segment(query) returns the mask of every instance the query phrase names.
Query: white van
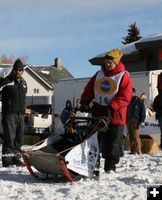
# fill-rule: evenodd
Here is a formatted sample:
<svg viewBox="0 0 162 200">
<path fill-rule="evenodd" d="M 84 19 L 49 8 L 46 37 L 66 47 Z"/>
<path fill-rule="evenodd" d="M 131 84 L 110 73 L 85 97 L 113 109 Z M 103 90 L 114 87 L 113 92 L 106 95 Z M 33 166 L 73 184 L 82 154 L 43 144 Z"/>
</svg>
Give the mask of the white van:
<svg viewBox="0 0 162 200">
<path fill-rule="evenodd" d="M 49 133 L 51 132 L 52 122 L 52 114 L 51 105 L 30 105 L 32 106 L 27 106 L 27 109 L 31 110 L 31 113 L 25 114 L 24 119 L 24 128 L 25 134 L 40 134 Z M 2 103 L 0 100 L 0 138 L 3 138 L 3 129 L 1 124 L 2 114 Z"/>
</svg>

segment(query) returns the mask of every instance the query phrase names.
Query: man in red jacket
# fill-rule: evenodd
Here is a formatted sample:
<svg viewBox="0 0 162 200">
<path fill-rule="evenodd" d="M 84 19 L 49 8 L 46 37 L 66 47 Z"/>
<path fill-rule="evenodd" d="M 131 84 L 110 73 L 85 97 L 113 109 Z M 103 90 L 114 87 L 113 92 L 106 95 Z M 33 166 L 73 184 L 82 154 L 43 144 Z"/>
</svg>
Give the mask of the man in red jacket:
<svg viewBox="0 0 162 200">
<path fill-rule="evenodd" d="M 125 66 L 120 61 L 122 56 L 122 52 L 118 49 L 114 49 L 106 53 L 105 58 L 105 64 L 100 71 L 97 72 L 90 80 L 87 84 L 81 97 L 81 111 L 85 109 L 87 105 L 89 105 L 92 100 L 96 100 L 92 108 L 92 116 L 107 116 L 109 119 L 109 127 L 107 133 L 103 134 L 102 139 L 102 155 L 105 160 L 104 167 L 105 172 L 109 173 L 116 170 L 116 165 L 119 161 L 120 153 L 120 149 L 123 143 L 123 136 L 124 126 L 126 123 L 126 119 L 127 107 L 131 99 L 132 95 L 132 82 L 129 73 L 125 70 Z"/>
</svg>

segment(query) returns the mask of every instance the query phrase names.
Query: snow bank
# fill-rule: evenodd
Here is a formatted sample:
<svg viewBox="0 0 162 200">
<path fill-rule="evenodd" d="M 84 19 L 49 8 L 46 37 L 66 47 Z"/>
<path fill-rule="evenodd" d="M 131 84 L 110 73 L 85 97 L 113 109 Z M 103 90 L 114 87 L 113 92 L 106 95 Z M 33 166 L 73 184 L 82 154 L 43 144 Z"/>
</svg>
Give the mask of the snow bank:
<svg viewBox="0 0 162 200">
<path fill-rule="evenodd" d="M 120 199 L 133 200 L 131 199 L 141 200 L 146 199 L 147 193 L 147 185 L 162 184 L 162 152 L 160 152 L 156 155 L 143 154 L 141 155 L 131 155 L 125 152 L 125 156 L 121 158 L 121 160 L 117 167 L 117 175 L 108 175 L 104 173 L 103 168 L 103 159 L 101 163 L 101 174 L 99 178 L 83 179 L 79 181 L 74 183 L 64 182 L 59 182 L 59 180 L 48 181 L 44 181 L 36 179 L 29 175 L 29 173 L 25 167 L 20 167 L 12 166 L 7 168 L 3 168 L 0 159 L 0 190 L 1 200 L 12 199 L 19 200 L 17 199 L 30 200 L 45 200 L 43 199 L 52 200 L 65 200 L 96 200 L 100 199 L 104 200 L 111 199 Z"/>
</svg>

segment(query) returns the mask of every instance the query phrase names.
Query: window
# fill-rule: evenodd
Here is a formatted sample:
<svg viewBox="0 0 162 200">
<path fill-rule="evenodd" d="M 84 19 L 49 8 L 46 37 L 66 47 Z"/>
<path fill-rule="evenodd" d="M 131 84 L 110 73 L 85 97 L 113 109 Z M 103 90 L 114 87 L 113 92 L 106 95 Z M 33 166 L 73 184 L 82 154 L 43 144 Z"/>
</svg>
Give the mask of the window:
<svg viewBox="0 0 162 200">
<path fill-rule="evenodd" d="M 39 93 L 39 89 L 34 88 L 34 94 L 38 93 L 37 94 Z"/>
<path fill-rule="evenodd" d="M 149 52 L 148 55 L 148 60 L 147 58 L 148 66 L 148 70 L 153 70 L 158 69 L 158 52 L 156 51 L 151 51 L 153 52 Z"/>
</svg>

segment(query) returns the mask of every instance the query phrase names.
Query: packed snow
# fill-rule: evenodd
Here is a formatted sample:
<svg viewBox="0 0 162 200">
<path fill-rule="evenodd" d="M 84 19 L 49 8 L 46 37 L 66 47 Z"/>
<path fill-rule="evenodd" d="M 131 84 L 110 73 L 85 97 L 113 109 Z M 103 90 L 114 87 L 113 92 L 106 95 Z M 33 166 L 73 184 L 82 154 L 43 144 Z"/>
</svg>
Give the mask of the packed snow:
<svg viewBox="0 0 162 200">
<path fill-rule="evenodd" d="M 45 180 L 37 179 L 31 176 L 28 171 L 26 167 L 22 167 L 12 166 L 6 168 L 2 167 L 2 163 L 0 158 L 0 200 L 6 200 L 10 199 L 15 200 L 21 199 L 26 200 L 45 200 L 43 199 L 52 200 L 58 199 L 60 200 L 64 199 L 69 200 L 92 200 L 123 199 L 130 200 L 134 199 L 139 200 L 143 200 L 147 198 L 147 186 L 150 185 L 162 184 L 162 151 L 159 151 L 157 154 L 153 155 L 148 154 L 134 155 L 129 154 L 129 152 L 125 152 L 124 158 L 122 156 L 120 162 L 117 166 L 117 174 L 105 174 L 103 168 L 103 160 L 101 160 L 101 168 L 99 177 L 89 178 L 83 178 L 80 180 L 73 183 L 66 181 L 56 179 L 50 180 Z M 1 146 L 0 144 L 0 155 L 1 153 Z"/>
</svg>

